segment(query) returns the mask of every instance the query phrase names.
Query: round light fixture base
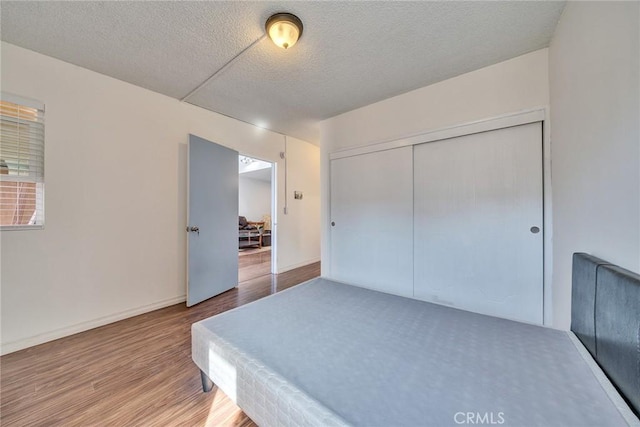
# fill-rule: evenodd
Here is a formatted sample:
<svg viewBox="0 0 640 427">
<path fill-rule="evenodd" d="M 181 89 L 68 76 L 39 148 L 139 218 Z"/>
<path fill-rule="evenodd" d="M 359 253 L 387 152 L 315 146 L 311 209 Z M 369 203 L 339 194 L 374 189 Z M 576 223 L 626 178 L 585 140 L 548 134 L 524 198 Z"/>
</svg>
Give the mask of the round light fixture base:
<svg viewBox="0 0 640 427">
<path fill-rule="evenodd" d="M 303 31 L 303 25 L 301 20 L 295 15 L 288 13 L 276 13 L 267 19 L 265 26 L 266 32 L 274 43 L 285 50 L 293 46 L 301 36 Z"/>
</svg>

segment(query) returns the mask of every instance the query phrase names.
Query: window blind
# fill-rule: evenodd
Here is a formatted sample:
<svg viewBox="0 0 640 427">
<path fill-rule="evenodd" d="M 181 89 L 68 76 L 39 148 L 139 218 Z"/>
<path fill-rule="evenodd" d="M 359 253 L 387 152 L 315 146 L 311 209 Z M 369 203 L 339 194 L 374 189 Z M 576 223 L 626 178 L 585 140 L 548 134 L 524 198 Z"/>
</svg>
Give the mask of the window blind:
<svg viewBox="0 0 640 427">
<path fill-rule="evenodd" d="M 0 102 L 0 225 L 3 229 L 8 228 L 22 228 L 30 226 L 44 226 L 44 106 L 34 101 L 20 98 L 16 96 L 3 93 Z"/>
</svg>

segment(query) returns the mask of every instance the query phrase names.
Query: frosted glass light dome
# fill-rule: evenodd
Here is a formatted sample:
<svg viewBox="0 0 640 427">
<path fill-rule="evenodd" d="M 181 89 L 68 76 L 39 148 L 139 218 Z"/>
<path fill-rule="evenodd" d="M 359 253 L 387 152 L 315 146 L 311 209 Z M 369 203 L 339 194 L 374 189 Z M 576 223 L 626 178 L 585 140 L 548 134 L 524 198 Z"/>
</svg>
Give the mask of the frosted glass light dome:
<svg viewBox="0 0 640 427">
<path fill-rule="evenodd" d="M 287 13 L 279 13 L 271 16 L 267 21 L 265 25 L 267 33 L 273 42 L 278 46 L 282 48 L 287 49 L 295 45 L 302 34 L 303 26 L 301 20 L 294 15 Z"/>
</svg>

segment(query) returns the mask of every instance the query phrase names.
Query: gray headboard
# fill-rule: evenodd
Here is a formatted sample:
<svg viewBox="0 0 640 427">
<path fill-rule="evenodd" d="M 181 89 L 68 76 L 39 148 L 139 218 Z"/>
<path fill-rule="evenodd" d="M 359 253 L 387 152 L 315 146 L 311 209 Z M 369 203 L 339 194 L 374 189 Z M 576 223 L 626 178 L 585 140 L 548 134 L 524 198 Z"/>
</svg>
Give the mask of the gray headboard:
<svg viewBox="0 0 640 427">
<path fill-rule="evenodd" d="M 605 373 L 629 403 L 633 410 L 640 415 L 640 275 L 624 269 L 590 255 L 576 252 L 573 257 L 573 266 L 571 324 L 571 329 L 589 351 Z"/>
</svg>

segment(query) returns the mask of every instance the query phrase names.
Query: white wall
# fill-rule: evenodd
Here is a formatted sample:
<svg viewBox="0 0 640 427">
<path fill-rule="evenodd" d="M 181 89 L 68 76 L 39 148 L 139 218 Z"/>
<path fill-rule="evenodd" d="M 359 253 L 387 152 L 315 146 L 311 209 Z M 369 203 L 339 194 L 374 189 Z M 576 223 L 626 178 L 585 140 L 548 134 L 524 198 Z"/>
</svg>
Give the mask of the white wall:
<svg viewBox="0 0 640 427">
<path fill-rule="evenodd" d="M 329 153 L 342 149 L 405 137 L 451 126 L 529 109 L 548 106 L 549 100 L 548 73 L 548 49 L 543 49 L 400 95 L 341 115 L 321 122 L 321 129 L 322 231 L 322 275 L 330 275 L 329 250 L 330 245 L 329 214 Z"/>
<path fill-rule="evenodd" d="M 44 230 L 2 232 L 1 275 L 2 352 L 7 352 L 52 339 L 135 314 L 182 301 L 185 295 L 186 211 L 186 163 L 188 134 L 192 133 L 237 150 L 243 154 L 277 163 L 278 205 L 284 205 L 284 162 L 278 154 L 285 149 L 283 136 L 72 65 L 2 42 L 1 90 L 42 101 L 46 104 L 46 225 Z M 314 192 L 319 192 L 319 148 L 303 141 L 289 138 L 289 189 L 308 188 L 309 198 L 278 218 L 278 269 L 282 270 L 317 260 L 319 256 L 319 204 L 314 202 Z"/>
<path fill-rule="evenodd" d="M 250 221 L 261 221 L 264 215 L 271 215 L 271 182 L 253 178 L 246 177 L 240 174 L 239 179 L 239 215 L 244 216 Z"/>
<path fill-rule="evenodd" d="M 558 326 L 566 329 L 570 326 L 571 258 L 573 251 L 587 252 L 640 273 L 640 95 L 639 42 L 640 4 L 636 2 L 568 2 L 557 28 L 550 47 L 551 132 L 552 148 L 554 247 L 554 317 Z"/>
<path fill-rule="evenodd" d="M 279 231 L 278 242 L 285 241 L 298 248 L 298 253 L 278 249 L 277 254 L 279 273 L 316 261 L 320 261 L 320 211 L 321 207 L 320 190 L 320 150 L 309 150 L 295 138 L 287 136 L 288 195 L 287 199 L 288 215 L 282 215 L 283 209 L 280 209 L 279 222 L 283 217 L 292 216 L 298 219 L 291 226 Z M 294 200 L 294 191 L 303 191 L 303 200 Z"/>
<path fill-rule="evenodd" d="M 548 89 L 548 49 L 542 49 L 516 58 L 471 72 L 351 111 L 321 122 L 321 147 L 329 152 L 345 148 L 398 138 L 458 124 L 491 117 L 535 107 L 546 106 L 549 100 Z"/>
</svg>

